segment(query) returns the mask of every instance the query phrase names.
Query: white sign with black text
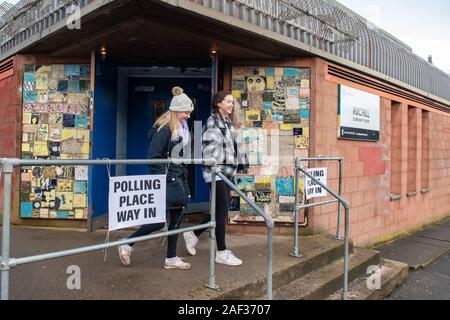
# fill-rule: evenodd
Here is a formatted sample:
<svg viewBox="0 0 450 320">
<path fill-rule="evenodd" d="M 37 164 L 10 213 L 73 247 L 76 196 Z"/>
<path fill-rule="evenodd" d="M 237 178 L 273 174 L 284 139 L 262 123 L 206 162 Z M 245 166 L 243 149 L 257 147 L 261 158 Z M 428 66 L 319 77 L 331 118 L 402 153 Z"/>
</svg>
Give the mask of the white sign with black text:
<svg viewBox="0 0 450 320">
<path fill-rule="evenodd" d="M 129 176 L 111 177 L 109 183 L 109 230 L 116 230 L 128 227 L 149 224 L 164 223 L 166 220 L 166 175 L 143 175 L 141 176 Z"/>
<path fill-rule="evenodd" d="M 363 91 L 342 85 L 340 85 L 339 100 L 339 123 L 340 123 L 338 135 L 341 138 L 354 140 L 379 141 L 380 133 L 380 107 L 381 99 L 379 96 Z"/>
<path fill-rule="evenodd" d="M 305 185 L 306 199 L 309 200 L 313 198 L 323 197 L 327 196 L 327 191 L 323 188 L 315 181 L 309 177 L 305 176 Z M 313 168 L 311 169 L 307 169 L 307 172 L 313 177 L 322 183 L 327 187 L 327 168 Z"/>
</svg>

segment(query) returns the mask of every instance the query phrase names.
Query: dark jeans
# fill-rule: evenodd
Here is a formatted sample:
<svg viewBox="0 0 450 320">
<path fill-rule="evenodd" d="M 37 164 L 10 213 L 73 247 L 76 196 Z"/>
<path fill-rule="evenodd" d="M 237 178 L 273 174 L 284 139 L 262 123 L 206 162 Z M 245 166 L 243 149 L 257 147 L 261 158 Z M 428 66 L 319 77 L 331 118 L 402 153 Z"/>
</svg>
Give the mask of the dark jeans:
<svg viewBox="0 0 450 320">
<path fill-rule="evenodd" d="M 132 238 L 137 237 L 148 235 L 160 229 L 164 228 L 165 224 L 160 222 L 159 224 L 155 224 L 143 225 L 135 232 L 130 236 L 129 235 L 128 239 Z M 168 228 L 169 231 L 179 229 L 181 222 L 181 220 L 183 209 L 176 209 L 174 210 L 169 210 L 170 220 Z M 173 235 L 168 237 L 167 258 L 172 258 L 176 257 L 176 250 L 178 237 L 178 233 L 177 235 Z M 134 243 L 131 243 L 130 246 L 134 246 Z"/>
<path fill-rule="evenodd" d="M 224 181 L 218 180 L 216 188 L 216 230 L 215 232 L 216 236 L 217 248 L 220 252 L 226 250 L 225 237 L 225 233 L 226 223 L 228 216 L 229 206 L 230 190 L 228 186 Z M 195 230 L 194 233 L 197 237 L 201 235 L 207 229 Z M 209 214 L 202 222 L 201 224 L 207 223 L 211 220 L 211 216 Z M 211 191 L 211 182 L 209 184 L 210 189 Z"/>
</svg>

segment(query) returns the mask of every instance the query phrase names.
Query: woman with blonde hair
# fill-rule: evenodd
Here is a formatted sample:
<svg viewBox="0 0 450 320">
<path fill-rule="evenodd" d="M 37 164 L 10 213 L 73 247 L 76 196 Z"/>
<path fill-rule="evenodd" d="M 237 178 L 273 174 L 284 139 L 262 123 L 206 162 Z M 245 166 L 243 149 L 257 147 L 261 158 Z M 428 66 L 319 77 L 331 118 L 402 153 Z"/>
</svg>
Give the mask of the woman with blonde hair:
<svg viewBox="0 0 450 320">
<path fill-rule="evenodd" d="M 174 148 L 181 143 L 184 147 L 189 143 L 190 137 L 187 121 L 193 109 L 193 104 L 190 98 L 184 93 L 182 88 L 175 87 L 171 90 L 174 96 L 172 100 L 168 111 L 159 117 L 150 131 L 149 138 L 150 143 L 148 157 L 150 159 L 165 159 L 179 157 L 183 156 L 183 148 L 180 148 L 181 152 L 177 152 L 173 156 Z M 166 207 L 169 213 L 170 219 L 168 231 L 179 229 L 183 210 L 190 200 L 190 193 L 187 181 L 188 173 L 186 166 L 183 164 L 177 165 L 172 164 L 168 165 L 149 165 L 150 174 L 167 174 L 166 197 Z M 191 268 L 190 264 L 183 261 L 176 254 L 176 250 L 178 235 L 168 236 L 168 245 L 164 268 L 169 269 L 174 269 L 187 270 Z M 128 237 L 128 239 L 147 235 L 164 227 L 164 223 L 159 224 L 143 225 L 138 230 Z M 133 243 L 129 245 L 123 245 L 118 247 L 119 257 L 122 263 L 126 266 L 131 265 L 131 255 Z"/>
</svg>

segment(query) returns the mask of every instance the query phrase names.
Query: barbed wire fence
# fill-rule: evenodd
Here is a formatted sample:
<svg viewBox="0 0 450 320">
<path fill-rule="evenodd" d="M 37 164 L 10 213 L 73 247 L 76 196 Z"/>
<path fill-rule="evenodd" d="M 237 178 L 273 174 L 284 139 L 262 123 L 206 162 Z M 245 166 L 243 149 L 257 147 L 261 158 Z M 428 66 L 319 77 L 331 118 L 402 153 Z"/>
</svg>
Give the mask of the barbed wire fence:
<svg viewBox="0 0 450 320">
<path fill-rule="evenodd" d="M 350 13 L 339 7 L 334 2 L 327 0 L 235 0 L 240 4 L 262 12 L 270 17 L 278 19 L 281 22 L 290 24 L 308 32 L 321 39 L 325 39 L 337 47 L 339 51 L 346 52 L 350 50 L 356 42 L 366 46 L 365 39 L 366 32 L 363 25 L 363 22 Z"/>
<path fill-rule="evenodd" d="M 256 10 L 281 22 L 290 24 L 310 33 L 318 38 L 327 40 L 341 52 L 348 52 L 356 42 L 366 46 L 367 32 L 363 22 L 359 19 L 339 6 L 332 0 L 234 0 L 239 4 Z M 32 27 L 36 23 L 45 19 L 57 10 L 66 7 L 79 4 L 79 0 L 20 0 L 17 4 L 13 5 L 4 0 L 0 5 L 0 46 L 20 32 Z"/>
<path fill-rule="evenodd" d="M 12 38 L 18 33 L 31 27 L 36 23 L 45 19 L 57 10 L 66 7 L 78 4 L 78 0 L 20 0 L 17 4 L 13 5 L 4 0 L 0 5 L 0 45 Z"/>
</svg>

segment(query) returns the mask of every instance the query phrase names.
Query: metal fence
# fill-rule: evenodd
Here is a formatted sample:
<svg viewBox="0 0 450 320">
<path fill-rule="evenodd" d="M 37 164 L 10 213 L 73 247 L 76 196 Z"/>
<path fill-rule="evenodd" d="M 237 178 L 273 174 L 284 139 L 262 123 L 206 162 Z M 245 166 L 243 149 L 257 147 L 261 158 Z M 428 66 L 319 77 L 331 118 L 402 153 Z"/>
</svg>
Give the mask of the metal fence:
<svg viewBox="0 0 450 320">
<path fill-rule="evenodd" d="M 199 164 L 211 166 L 215 165 L 215 159 L 188 159 L 142 160 L 28 160 L 6 158 L 0 159 L 0 163 L 4 180 L 4 193 L 2 239 L 2 255 L 0 259 L 1 283 L 1 300 L 9 300 L 9 275 L 10 269 L 21 265 L 105 249 L 126 244 L 140 242 L 149 240 L 207 228 L 210 232 L 210 239 L 209 280 L 205 287 L 216 290 L 220 288 L 216 285 L 215 262 L 216 192 L 216 175 L 236 192 L 260 215 L 264 218 L 267 228 L 267 299 L 272 300 L 273 267 L 273 236 L 274 222 L 272 218 L 251 200 L 233 183 L 225 176 L 213 167 L 211 190 L 210 208 L 211 222 L 196 226 L 145 236 L 111 242 L 106 244 L 101 244 L 19 258 L 10 258 L 10 239 L 12 176 L 15 167 L 39 165 L 37 166 L 62 165 L 125 165 L 184 164 Z M 338 202 L 345 207 L 345 242 L 344 265 L 344 286 L 342 298 L 346 300 L 348 288 L 349 225 L 349 203 L 341 197 L 342 189 L 342 158 L 322 157 L 318 158 L 302 158 L 296 159 L 295 170 L 295 183 L 296 187 L 295 200 L 295 236 L 294 255 L 298 257 L 298 209 Z M 308 173 L 302 165 L 302 161 L 339 161 L 339 195 Z M 299 172 L 310 178 L 336 198 L 336 201 L 326 201 L 321 203 L 301 206 L 298 203 L 298 186 Z M 337 236 L 340 240 L 340 205 L 338 215 L 338 231 Z"/>
<path fill-rule="evenodd" d="M 299 209 L 339 202 L 340 204 L 338 208 L 338 221 L 337 238 L 340 239 L 340 205 L 342 204 L 345 209 L 344 254 L 344 283 L 342 295 L 342 300 L 347 300 L 348 286 L 348 276 L 349 244 L 349 202 L 345 200 L 341 197 L 342 191 L 342 166 L 343 158 L 339 157 L 319 157 L 317 158 L 297 158 L 295 162 L 295 172 L 296 196 L 294 211 L 295 209 L 295 233 L 294 255 L 299 257 L 298 250 L 298 213 Z M 306 171 L 308 170 L 302 166 L 302 161 L 339 161 L 339 195 Z M 299 172 L 301 172 L 307 177 L 311 179 L 321 187 L 331 194 L 336 200 L 328 201 L 306 205 L 298 206 L 298 186 Z"/>
<path fill-rule="evenodd" d="M 9 273 L 11 268 L 26 264 L 84 253 L 106 249 L 112 247 L 154 239 L 202 229 L 208 228 L 210 233 L 210 249 L 209 272 L 209 280 L 205 287 L 216 290 L 220 288 L 216 285 L 215 262 L 215 236 L 216 218 L 215 214 L 216 194 L 216 174 L 233 189 L 239 191 L 235 185 L 219 172 L 213 169 L 210 208 L 211 222 L 192 227 L 123 240 L 116 241 L 105 244 L 101 244 L 26 257 L 18 258 L 14 258 L 10 257 L 11 190 L 12 182 L 12 175 L 15 167 L 39 165 L 39 166 L 60 165 L 134 165 L 175 164 L 198 164 L 214 166 L 216 162 L 215 159 L 182 159 L 150 160 L 26 160 L 5 158 L 0 160 L 0 164 L 4 178 L 4 196 L 3 215 L 2 238 L 2 255 L 0 259 L 1 281 L 1 300 L 9 300 Z M 272 300 L 272 237 L 273 221 L 268 215 L 249 199 L 243 195 L 245 200 L 260 214 L 266 219 L 269 231 L 268 236 L 267 260 L 268 270 L 267 298 Z"/>
</svg>

